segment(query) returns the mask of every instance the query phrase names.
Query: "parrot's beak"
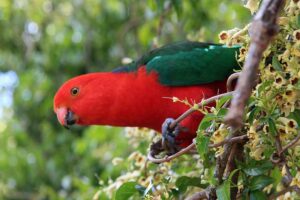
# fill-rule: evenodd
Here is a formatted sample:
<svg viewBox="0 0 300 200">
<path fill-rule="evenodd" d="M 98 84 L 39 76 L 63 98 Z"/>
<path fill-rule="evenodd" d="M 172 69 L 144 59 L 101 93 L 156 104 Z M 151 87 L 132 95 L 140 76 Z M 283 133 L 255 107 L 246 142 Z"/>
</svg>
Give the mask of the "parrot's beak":
<svg viewBox="0 0 300 200">
<path fill-rule="evenodd" d="M 69 129 L 69 126 L 73 125 L 77 122 L 77 118 L 76 116 L 71 110 L 64 107 L 59 107 L 61 108 L 56 109 L 56 112 L 59 123 L 67 129 Z"/>
</svg>

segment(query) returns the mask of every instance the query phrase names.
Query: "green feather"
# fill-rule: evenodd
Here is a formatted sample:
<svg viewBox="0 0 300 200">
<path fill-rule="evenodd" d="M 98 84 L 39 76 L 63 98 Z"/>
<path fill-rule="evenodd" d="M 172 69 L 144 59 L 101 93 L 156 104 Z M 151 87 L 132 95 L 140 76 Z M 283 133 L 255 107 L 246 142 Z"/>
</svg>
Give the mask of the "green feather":
<svg viewBox="0 0 300 200">
<path fill-rule="evenodd" d="M 236 46 L 232 47 L 227 47 L 223 45 L 209 43 L 189 42 L 181 42 L 173 44 L 167 45 L 151 51 L 143 56 L 138 60 L 128 65 L 124 68 L 114 71 L 117 72 L 129 72 L 136 71 L 141 66 L 146 65 L 147 72 L 156 71 L 159 76 L 159 80 L 161 84 L 171 86 L 181 86 L 203 84 L 226 79 L 234 70 L 239 68 L 236 57 L 240 47 Z"/>
</svg>

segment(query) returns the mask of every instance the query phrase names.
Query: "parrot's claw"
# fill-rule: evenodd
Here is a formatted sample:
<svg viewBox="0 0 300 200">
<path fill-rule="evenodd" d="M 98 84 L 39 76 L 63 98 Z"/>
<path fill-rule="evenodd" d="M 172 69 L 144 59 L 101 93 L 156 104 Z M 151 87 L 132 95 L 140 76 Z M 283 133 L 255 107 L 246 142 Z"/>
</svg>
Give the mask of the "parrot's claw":
<svg viewBox="0 0 300 200">
<path fill-rule="evenodd" d="M 176 138 L 179 134 L 182 129 L 182 127 L 178 124 L 176 124 L 174 128 L 170 128 L 171 123 L 175 122 L 173 121 L 175 120 L 171 118 L 167 118 L 162 125 L 162 145 L 165 150 L 171 155 L 179 151 L 180 149 L 180 148 L 176 143 Z"/>
</svg>

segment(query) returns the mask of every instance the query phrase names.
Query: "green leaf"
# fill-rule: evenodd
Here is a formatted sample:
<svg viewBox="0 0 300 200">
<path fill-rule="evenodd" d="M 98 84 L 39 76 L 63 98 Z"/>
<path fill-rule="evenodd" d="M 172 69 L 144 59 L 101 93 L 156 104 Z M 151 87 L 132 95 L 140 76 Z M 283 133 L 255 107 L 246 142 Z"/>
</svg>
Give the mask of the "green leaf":
<svg viewBox="0 0 300 200">
<path fill-rule="evenodd" d="M 272 66 L 273 66 L 275 70 L 282 72 L 282 70 L 283 72 L 282 67 L 279 61 L 278 60 L 277 55 L 274 55 L 272 59 Z"/>
<path fill-rule="evenodd" d="M 204 158 L 208 151 L 208 147 L 210 139 L 210 138 L 201 134 L 198 134 L 196 140 L 196 147 L 198 152 L 202 158 Z"/>
<path fill-rule="evenodd" d="M 297 27 L 300 28 L 300 15 L 298 15 L 297 18 Z"/>
<path fill-rule="evenodd" d="M 265 187 L 274 182 L 274 179 L 270 177 L 265 175 L 260 175 L 262 176 L 256 176 L 251 179 L 249 186 L 249 188 L 251 191 L 263 189 Z"/>
<path fill-rule="evenodd" d="M 201 179 L 197 177 L 190 177 L 186 176 L 182 176 L 177 179 L 175 184 L 178 189 L 181 193 L 184 193 L 187 189 L 187 187 L 192 186 L 203 188 L 207 187 L 207 184 L 201 184 Z"/>
<path fill-rule="evenodd" d="M 180 0 L 171 0 L 172 4 L 175 9 L 175 11 L 178 17 L 181 15 L 182 11 L 182 1 Z"/>
<path fill-rule="evenodd" d="M 216 191 L 217 196 L 218 200 L 230 200 L 230 182 L 228 179 L 224 181 L 223 184 L 218 187 Z"/>
<path fill-rule="evenodd" d="M 159 12 L 163 12 L 164 8 L 164 0 L 156 0 L 157 8 Z"/>
<path fill-rule="evenodd" d="M 133 196 L 134 195 L 138 193 L 138 191 L 137 187 L 139 186 L 137 182 L 127 182 L 120 186 L 120 187 L 116 192 L 115 200 L 126 200 Z"/>
<path fill-rule="evenodd" d="M 257 106 L 253 108 L 250 112 L 248 119 L 250 124 L 252 125 L 255 118 L 255 115 L 261 110 L 259 106 L 258 108 Z"/>
<path fill-rule="evenodd" d="M 279 184 L 281 182 L 282 176 L 281 172 L 277 166 L 271 171 L 270 177 L 271 176 L 274 180 L 274 182 L 275 186 Z"/>
<path fill-rule="evenodd" d="M 205 130 L 211 125 L 211 121 L 214 119 L 216 119 L 216 116 L 215 116 L 211 114 L 206 114 L 203 119 L 202 118 L 200 125 L 199 123 L 198 132 Z"/>
<path fill-rule="evenodd" d="M 216 101 L 216 109 L 219 110 L 225 103 L 231 99 L 232 99 L 232 96 L 224 96 L 222 97 Z"/>
<path fill-rule="evenodd" d="M 263 90 L 264 91 L 267 87 L 272 85 L 273 83 L 273 81 L 269 80 L 264 81 L 260 86 L 259 86 L 257 90 L 258 94 L 259 96 Z"/>
<path fill-rule="evenodd" d="M 227 114 L 228 110 L 227 108 L 222 108 L 218 111 L 217 115 L 218 117 L 222 117 L 222 118 Z"/>
<path fill-rule="evenodd" d="M 275 136 L 277 135 L 277 130 L 274 120 L 272 118 L 268 118 L 269 129 L 272 135 Z"/>
<path fill-rule="evenodd" d="M 233 170 L 227 180 L 224 181 L 223 184 L 218 187 L 216 191 L 217 196 L 218 200 L 230 200 L 230 187 L 232 176 L 240 169 L 236 169 L 234 170 Z"/>
<path fill-rule="evenodd" d="M 273 164 L 269 161 L 266 162 L 260 165 L 257 165 L 245 168 L 243 170 L 247 175 L 252 176 L 256 176 L 264 174 L 265 172 L 273 168 Z"/>
<path fill-rule="evenodd" d="M 266 200 L 267 198 L 266 194 L 263 192 L 259 190 L 254 190 L 256 191 L 251 191 L 250 194 L 250 200 Z"/>
</svg>

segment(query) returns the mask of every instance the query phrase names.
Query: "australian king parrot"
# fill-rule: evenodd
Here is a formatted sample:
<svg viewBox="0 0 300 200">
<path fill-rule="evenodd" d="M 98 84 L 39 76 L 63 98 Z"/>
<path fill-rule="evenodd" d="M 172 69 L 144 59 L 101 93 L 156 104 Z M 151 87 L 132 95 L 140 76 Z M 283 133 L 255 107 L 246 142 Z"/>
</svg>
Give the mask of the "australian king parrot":
<svg viewBox="0 0 300 200">
<path fill-rule="evenodd" d="M 134 127 L 146 127 L 161 132 L 163 124 L 163 130 L 167 130 L 170 132 L 162 135 L 171 135 L 177 145 L 184 147 L 191 143 L 196 134 L 196 130 L 203 116 L 201 112 L 195 112 L 177 125 L 182 128 L 174 135 L 172 132 L 164 127 L 188 109 L 188 106 L 181 103 L 172 101 L 172 97 L 198 102 L 203 99 L 211 97 L 220 93 L 226 92 L 226 78 L 239 66 L 236 59 L 236 56 L 239 50 L 238 46 L 229 47 L 219 44 L 186 41 L 171 44 L 152 50 L 133 62 L 109 72 L 90 73 L 78 76 L 71 79 L 64 83 L 58 90 L 54 98 L 54 110 L 61 125 L 68 127 L 74 124 L 83 125 L 104 125 Z"/>
</svg>

